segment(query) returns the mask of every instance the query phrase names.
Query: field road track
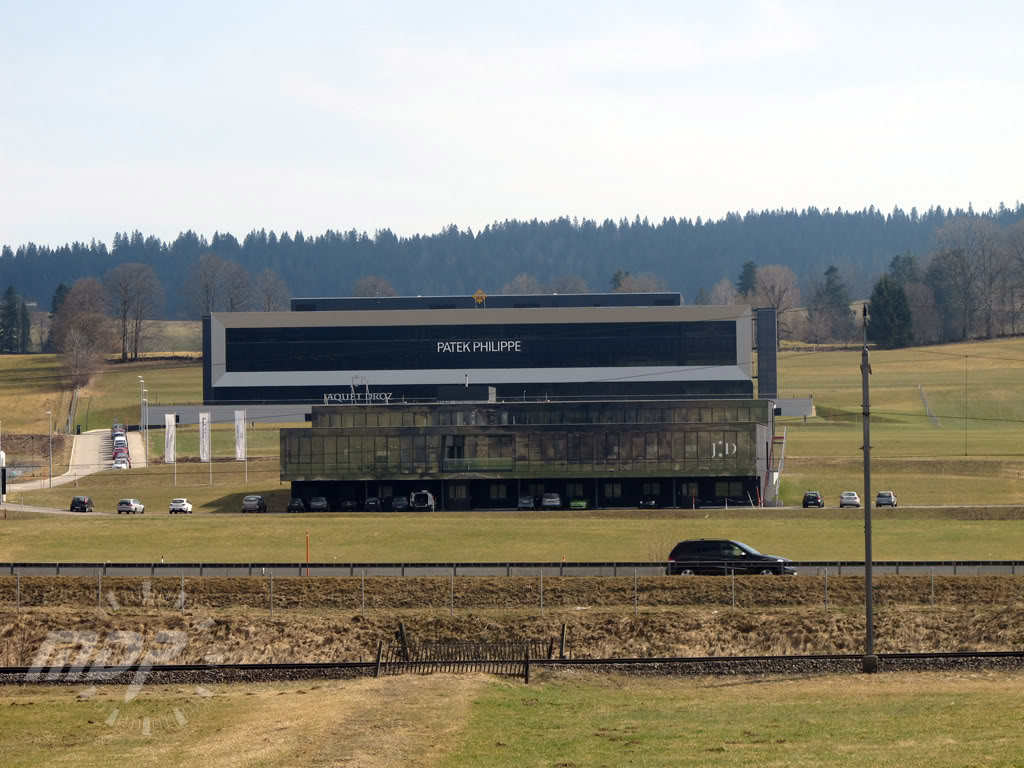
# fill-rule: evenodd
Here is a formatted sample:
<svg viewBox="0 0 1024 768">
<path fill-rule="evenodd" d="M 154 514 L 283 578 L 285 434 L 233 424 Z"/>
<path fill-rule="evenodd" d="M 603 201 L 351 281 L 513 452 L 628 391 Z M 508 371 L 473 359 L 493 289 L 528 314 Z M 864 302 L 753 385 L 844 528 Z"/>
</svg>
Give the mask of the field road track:
<svg viewBox="0 0 1024 768">
<path fill-rule="evenodd" d="M 9 503 L 3 503 L 2 508 L 6 510 L 24 512 L 56 515 L 85 516 L 98 516 L 103 513 L 96 511 L 90 513 L 72 512 L 67 509 L 59 509 L 23 504 Z M 14 493 L 9 493 L 7 497 L 12 498 Z"/>
<path fill-rule="evenodd" d="M 97 429 L 78 435 L 72 436 L 73 443 L 69 468 L 65 474 L 52 478 L 52 486 L 75 483 L 78 478 L 109 469 L 112 464 L 110 430 L 106 429 Z M 12 497 L 15 492 L 46 489 L 50 487 L 51 481 L 45 478 L 19 482 L 13 481 L 8 484 L 8 495 Z"/>
</svg>

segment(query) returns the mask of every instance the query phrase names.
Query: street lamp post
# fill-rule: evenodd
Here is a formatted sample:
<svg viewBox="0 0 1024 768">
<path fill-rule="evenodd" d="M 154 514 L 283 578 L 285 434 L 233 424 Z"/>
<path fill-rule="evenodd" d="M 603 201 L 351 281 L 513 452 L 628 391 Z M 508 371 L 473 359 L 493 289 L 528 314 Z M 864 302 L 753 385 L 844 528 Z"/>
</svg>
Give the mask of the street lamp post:
<svg viewBox="0 0 1024 768">
<path fill-rule="evenodd" d="M 146 425 L 143 429 L 143 435 L 145 442 L 145 459 L 148 467 L 149 459 L 148 453 L 149 449 L 148 432 L 148 415 L 149 403 L 147 398 L 143 398 L 142 402 L 143 418 Z"/>
<path fill-rule="evenodd" d="M 142 401 L 145 396 L 144 380 L 142 376 L 136 376 L 139 380 L 140 384 L 140 427 L 144 420 L 143 407 L 143 403 Z"/>
<path fill-rule="evenodd" d="M 49 488 L 52 489 L 52 411 L 46 411 L 49 418 Z"/>
</svg>

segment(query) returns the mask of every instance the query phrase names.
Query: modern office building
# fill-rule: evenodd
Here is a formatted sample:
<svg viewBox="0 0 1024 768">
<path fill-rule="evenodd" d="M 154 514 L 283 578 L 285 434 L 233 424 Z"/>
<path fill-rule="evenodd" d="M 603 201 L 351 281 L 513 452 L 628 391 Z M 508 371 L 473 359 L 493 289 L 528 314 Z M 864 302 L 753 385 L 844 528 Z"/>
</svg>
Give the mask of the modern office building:
<svg viewBox="0 0 1024 768">
<path fill-rule="evenodd" d="M 775 410 L 770 400 L 754 397 L 755 337 L 761 349 L 759 397 L 775 397 L 775 313 L 742 306 L 683 306 L 678 293 L 470 297 L 412 297 L 293 299 L 290 312 L 215 313 L 203 320 L 205 404 L 312 404 L 311 427 L 281 430 L 281 475 L 301 497 L 325 495 L 331 502 L 431 490 L 445 508 L 515 506 L 518 496 L 553 492 L 598 506 L 632 504 L 649 495 L 665 506 L 715 502 L 756 503 L 763 497 L 770 472 Z"/>
</svg>

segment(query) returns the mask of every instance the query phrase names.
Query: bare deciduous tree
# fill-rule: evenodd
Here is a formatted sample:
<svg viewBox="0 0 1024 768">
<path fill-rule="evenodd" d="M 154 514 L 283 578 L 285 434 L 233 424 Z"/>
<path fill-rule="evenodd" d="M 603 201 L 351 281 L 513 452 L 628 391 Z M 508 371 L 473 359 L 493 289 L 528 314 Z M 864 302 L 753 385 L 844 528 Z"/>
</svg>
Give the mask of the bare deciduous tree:
<svg viewBox="0 0 1024 768">
<path fill-rule="evenodd" d="M 353 289 L 353 296 L 360 297 L 385 297 L 397 295 L 390 282 L 386 278 L 370 275 L 362 277 L 355 282 Z"/>
<path fill-rule="evenodd" d="M 190 268 L 185 283 L 185 288 L 195 313 L 200 317 L 207 315 L 219 309 L 224 287 L 224 279 L 225 261 L 214 253 L 206 253 L 201 255 L 199 261 Z"/>
<path fill-rule="evenodd" d="M 125 263 L 113 268 L 105 275 L 104 282 L 106 290 L 108 307 L 115 320 L 121 347 L 121 360 L 138 359 L 145 327 L 145 321 L 149 319 L 159 301 L 161 290 L 159 281 L 152 266 L 138 263 Z"/>
<path fill-rule="evenodd" d="M 660 292 L 665 290 L 665 283 L 661 278 L 652 273 L 631 274 L 627 273 L 621 277 L 616 292 L 633 293 L 643 293 Z"/>
<path fill-rule="evenodd" d="M 786 315 L 800 300 L 800 295 L 795 274 L 790 268 L 780 265 L 767 265 L 758 268 L 756 280 L 757 288 L 756 295 L 752 304 L 758 307 L 770 307 L 776 309 L 779 334 L 779 339 L 790 334 L 790 328 Z"/>
<path fill-rule="evenodd" d="M 287 308 L 289 296 L 289 291 L 283 279 L 274 271 L 268 268 L 259 274 L 255 280 L 255 295 L 260 311 L 280 311 Z"/>
<path fill-rule="evenodd" d="M 246 311 L 252 307 L 253 293 L 249 272 L 237 262 L 228 261 L 224 263 L 222 272 L 224 304 L 227 311 L 232 312 Z"/>
<path fill-rule="evenodd" d="M 921 344 L 933 344 L 940 341 L 942 333 L 942 318 L 936 306 L 934 295 L 930 287 L 921 283 L 911 283 L 904 285 L 904 290 L 911 313 L 912 334 L 915 342 Z"/>
<path fill-rule="evenodd" d="M 521 295 L 538 294 L 543 292 L 539 281 L 532 275 L 526 273 L 522 273 L 517 275 L 509 282 L 503 285 L 502 292 L 503 295 Z"/>
<path fill-rule="evenodd" d="M 568 276 L 566 277 L 556 278 L 552 283 L 550 287 L 550 292 L 557 294 L 580 294 L 587 293 L 589 289 L 586 282 L 583 278 Z"/>
<path fill-rule="evenodd" d="M 961 340 L 970 338 L 978 308 L 989 298 L 983 295 L 993 286 L 982 287 L 983 272 L 987 280 L 992 278 L 992 270 L 982 265 L 990 260 L 989 252 L 994 246 L 994 226 L 991 222 L 972 216 L 957 216 L 944 224 L 936 233 L 938 252 L 935 257 L 942 265 L 948 277 L 948 287 L 951 297 L 955 301 Z M 986 323 L 986 331 L 992 328 Z"/>
<path fill-rule="evenodd" d="M 89 376 L 98 369 L 104 354 L 114 348 L 110 318 L 103 312 L 106 302 L 106 296 L 102 284 L 94 278 L 83 278 L 74 283 L 53 319 L 50 334 L 50 339 L 54 349 L 61 355 L 63 367 L 75 386 L 81 386 L 88 381 Z"/>
<path fill-rule="evenodd" d="M 739 294 L 733 283 L 727 278 L 723 278 L 715 284 L 712 289 L 709 303 L 715 305 L 732 305 L 737 303 L 739 299 Z"/>
</svg>

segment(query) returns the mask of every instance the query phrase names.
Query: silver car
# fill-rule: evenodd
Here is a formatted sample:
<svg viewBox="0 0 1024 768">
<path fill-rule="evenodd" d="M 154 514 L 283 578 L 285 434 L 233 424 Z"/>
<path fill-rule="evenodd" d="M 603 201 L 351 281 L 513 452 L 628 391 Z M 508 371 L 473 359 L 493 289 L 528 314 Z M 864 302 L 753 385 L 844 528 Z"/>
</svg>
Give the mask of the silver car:
<svg viewBox="0 0 1024 768">
<path fill-rule="evenodd" d="M 851 491 L 841 492 L 839 499 L 839 507 L 842 508 L 849 506 L 860 508 L 860 499 L 858 493 Z"/>
<path fill-rule="evenodd" d="M 145 507 L 140 500 L 132 498 L 130 499 L 122 499 L 118 501 L 116 508 L 118 514 L 144 514 Z"/>
<path fill-rule="evenodd" d="M 542 495 L 541 504 L 541 509 L 560 509 L 562 506 L 562 499 L 558 493 L 546 493 Z"/>
<path fill-rule="evenodd" d="M 875 504 L 876 507 L 888 506 L 894 508 L 898 506 L 898 502 L 895 494 L 891 491 L 879 491 L 877 494 Z"/>
</svg>

